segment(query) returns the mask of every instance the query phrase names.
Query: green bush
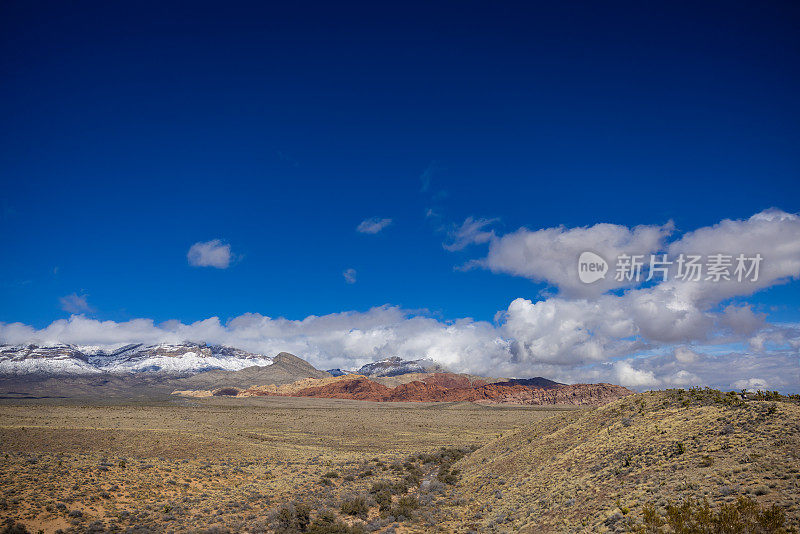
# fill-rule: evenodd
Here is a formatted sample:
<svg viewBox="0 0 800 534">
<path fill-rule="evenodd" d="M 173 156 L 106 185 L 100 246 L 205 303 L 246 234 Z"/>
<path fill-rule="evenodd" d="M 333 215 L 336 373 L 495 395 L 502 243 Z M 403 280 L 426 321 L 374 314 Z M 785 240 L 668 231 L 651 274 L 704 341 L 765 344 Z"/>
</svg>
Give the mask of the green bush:
<svg viewBox="0 0 800 534">
<path fill-rule="evenodd" d="M 309 507 L 301 503 L 295 503 L 281 507 L 276 514 L 275 521 L 277 525 L 276 531 L 283 533 L 306 532 L 309 528 L 311 511 Z"/>
<path fill-rule="evenodd" d="M 336 519 L 335 515 L 329 511 L 322 511 L 317 516 L 313 522 L 308 527 L 305 531 L 311 534 L 364 534 L 364 529 L 359 525 L 350 526 Z"/>
<path fill-rule="evenodd" d="M 401 520 L 400 518 L 404 518 L 409 519 L 413 517 L 415 510 L 419 508 L 419 502 L 416 496 L 412 495 L 404 495 L 398 499 L 397 504 L 392 509 L 392 515 Z"/>
<path fill-rule="evenodd" d="M 651 504 L 644 507 L 642 515 L 642 524 L 635 531 L 642 533 L 704 534 L 709 533 L 731 534 L 742 533 L 765 534 L 778 534 L 787 532 L 784 527 L 786 521 L 785 512 L 776 505 L 766 508 L 760 507 L 756 501 L 742 496 L 735 503 L 723 504 L 716 512 L 712 510 L 707 500 L 700 502 L 688 497 L 682 504 L 667 505 L 665 516 L 660 515 Z"/>
<path fill-rule="evenodd" d="M 344 500 L 341 505 L 340 510 L 342 514 L 358 517 L 365 520 L 367 517 L 369 511 L 369 507 L 363 497 L 356 497 L 356 498 Z"/>
</svg>

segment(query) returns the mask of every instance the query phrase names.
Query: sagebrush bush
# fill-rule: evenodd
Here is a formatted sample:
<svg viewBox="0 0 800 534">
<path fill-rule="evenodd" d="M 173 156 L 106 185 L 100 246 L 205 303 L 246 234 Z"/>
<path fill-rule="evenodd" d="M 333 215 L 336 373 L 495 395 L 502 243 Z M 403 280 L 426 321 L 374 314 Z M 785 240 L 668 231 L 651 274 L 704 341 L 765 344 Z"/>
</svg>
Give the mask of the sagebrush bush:
<svg viewBox="0 0 800 534">
<path fill-rule="evenodd" d="M 633 530 L 642 533 L 660 533 L 664 532 L 678 534 L 733 533 L 752 534 L 778 534 L 787 532 L 784 527 L 786 520 L 785 512 L 775 504 L 767 508 L 762 508 L 755 500 L 742 496 L 734 503 L 724 504 L 716 511 L 712 510 L 707 500 L 698 501 L 690 497 L 680 504 L 669 504 L 666 509 L 666 513 L 663 517 L 652 505 L 645 506 L 642 513 L 642 525 Z"/>
<path fill-rule="evenodd" d="M 361 497 L 357 497 L 352 499 L 345 499 L 342 503 L 340 508 L 341 514 L 358 517 L 362 519 L 366 519 L 369 511 L 369 506 L 368 506 L 365 498 Z"/>
</svg>

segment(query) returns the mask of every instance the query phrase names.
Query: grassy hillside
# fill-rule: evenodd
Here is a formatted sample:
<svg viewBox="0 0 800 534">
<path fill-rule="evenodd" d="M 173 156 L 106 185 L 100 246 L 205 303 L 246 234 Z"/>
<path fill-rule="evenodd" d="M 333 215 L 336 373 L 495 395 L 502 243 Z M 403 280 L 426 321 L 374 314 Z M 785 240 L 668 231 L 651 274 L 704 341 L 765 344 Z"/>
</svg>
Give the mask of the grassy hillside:
<svg viewBox="0 0 800 534">
<path fill-rule="evenodd" d="M 451 499 L 465 504 L 453 508 L 444 519 L 452 530 L 471 528 L 480 532 L 603 531 L 629 531 L 641 526 L 644 506 L 653 505 L 649 515 L 666 516 L 666 507 L 692 497 L 700 503 L 707 499 L 712 511 L 745 495 L 764 507 L 774 505 L 786 515 L 786 525 L 800 525 L 800 407 L 796 403 L 765 400 L 741 401 L 738 396 L 707 390 L 675 390 L 640 394 L 588 411 L 573 412 L 563 417 L 542 420 L 483 447 L 456 464 L 463 476 Z"/>
</svg>

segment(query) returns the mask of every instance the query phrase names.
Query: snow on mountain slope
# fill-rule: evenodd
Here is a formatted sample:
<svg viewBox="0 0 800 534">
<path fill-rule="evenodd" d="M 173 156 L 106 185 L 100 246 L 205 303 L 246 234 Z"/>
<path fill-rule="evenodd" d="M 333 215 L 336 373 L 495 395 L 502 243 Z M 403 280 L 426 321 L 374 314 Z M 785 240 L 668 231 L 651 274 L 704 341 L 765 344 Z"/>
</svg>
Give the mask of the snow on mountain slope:
<svg viewBox="0 0 800 534">
<path fill-rule="evenodd" d="M 431 359 L 405 360 L 399 357 L 391 357 L 386 359 L 364 365 L 354 373 L 372 377 L 389 377 L 412 373 L 442 372 L 444 369 Z"/>
<path fill-rule="evenodd" d="M 177 375 L 190 374 L 214 369 L 238 370 L 253 366 L 270 366 L 273 362 L 273 358 L 244 351 L 236 348 L 192 343 L 148 345 L 132 344 L 106 347 L 91 346 L 56 345 L 40 347 L 35 345 L 21 346 L 0 345 L 0 375 L 20 375 L 35 374 L 58 375 L 86 375 L 102 373 L 124 374 L 141 372 Z"/>
</svg>

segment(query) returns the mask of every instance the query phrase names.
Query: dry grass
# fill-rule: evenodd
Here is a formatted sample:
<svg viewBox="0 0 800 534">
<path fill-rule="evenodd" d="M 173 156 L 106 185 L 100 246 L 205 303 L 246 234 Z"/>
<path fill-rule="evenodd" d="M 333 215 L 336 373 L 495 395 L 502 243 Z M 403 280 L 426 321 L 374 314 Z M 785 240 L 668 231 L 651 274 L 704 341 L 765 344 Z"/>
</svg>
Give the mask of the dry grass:
<svg viewBox="0 0 800 534">
<path fill-rule="evenodd" d="M 478 447 L 511 430 L 565 411 L 527 407 L 491 407 L 462 403 L 376 403 L 342 400 L 270 397 L 247 399 L 212 398 L 149 404 L 69 405 L 48 403 L 0 406 L 0 518 L 22 522 L 31 532 L 128 530 L 181 532 L 215 528 L 224 531 L 275 531 L 282 508 L 300 501 L 315 511 L 334 510 L 333 524 L 372 524 L 381 531 L 397 522 L 380 517 L 379 507 L 370 496 L 370 514 L 341 512 L 343 502 L 356 500 L 378 481 L 398 485 L 410 472 L 396 466 L 412 453 L 434 451 L 443 446 Z M 398 492 L 390 498 L 393 509 L 409 505 Z M 416 462 L 419 478 L 436 466 Z"/>
<path fill-rule="evenodd" d="M 673 528 L 682 522 L 727 526 L 725 532 L 743 532 L 742 520 L 758 526 L 747 532 L 797 531 L 800 521 L 800 405 L 773 398 L 746 401 L 708 390 L 673 391 L 638 394 L 599 408 L 562 410 L 542 407 L 483 406 L 463 403 L 383 403 L 286 397 L 177 399 L 158 404 L 0 406 L 0 492 L 0 517 L 24 523 L 31 531 L 100 532 L 351 532 L 716 532 Z"/>
<path fill-rule="evenodd" d="M 706 498 L 712 507 L 733 503 L 741 495 L 751 496 L 760 506 L 776 505 L 786 513 L 787 525 L 800 526 L 800 406 L 791 403 L 758 401 L 740 402 L 734 397 L 709 391 L 674 391 L 639 394 L 587 412 L 577 412 L 562 418 L 544 420 L 487 445 L 455 465 L 462 469 L 463 480 L 450 499 L 464 502 L 441 515 L 451 531 L 473 529 L 480 532 L 585 532 L 626 531 L 640 526 L 643 508 L 649 504 L 660 513 L 690 497 L 702 502 Z"/>
</svg>

